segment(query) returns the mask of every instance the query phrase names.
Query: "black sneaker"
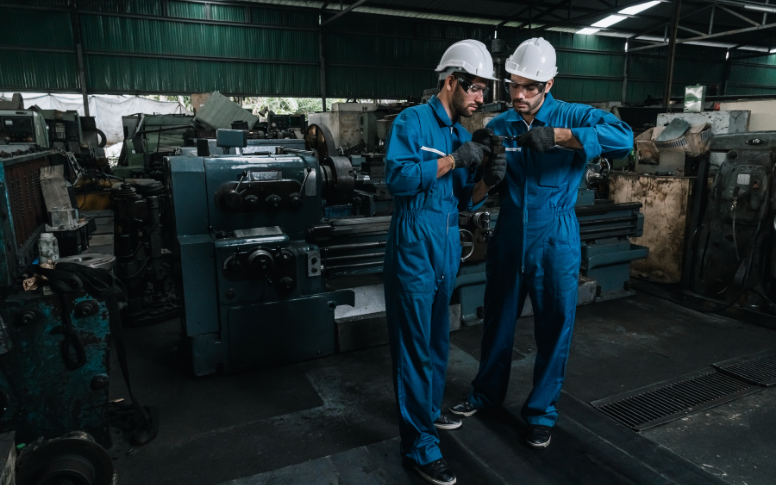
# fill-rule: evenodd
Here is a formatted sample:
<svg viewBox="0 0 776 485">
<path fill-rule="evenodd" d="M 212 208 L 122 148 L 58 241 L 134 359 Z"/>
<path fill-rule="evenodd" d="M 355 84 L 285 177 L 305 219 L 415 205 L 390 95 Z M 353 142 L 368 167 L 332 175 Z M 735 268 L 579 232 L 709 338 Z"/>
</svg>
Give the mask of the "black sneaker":
<svg viewBox="0 0 776 485">
<path fill-rule="evenodd" d="M 449 411 L 454 414 L 466 417 L 470 417 L 478 411 L 467 399 L 463 401 L 450 407 Z"/>
<path fill-rule="evenodd" d="M 444 459 L 440 459 L 425 465 L 415 465 L 414 468 L 423 479 L 430 483 L 438 485 L 452 485 L 456 483 L 456 477 L 452 470 L 449 468 Z"/>
<path fill-rule="evenodd" d="M 458 418 L 447 413 L 442 412 L 434 422 L 435 428 L 449 430 L 460 428 L 462 425 L 462 420 Z"/>
<path fill-rule="evenodd" d="M 532 447 L 538 449 L 543 449 L 549 446 L 551 438 L 551 427 L 542 425 L 529 425 L 527 429 L 526 438 L 527 444 Z"/>
</svg>

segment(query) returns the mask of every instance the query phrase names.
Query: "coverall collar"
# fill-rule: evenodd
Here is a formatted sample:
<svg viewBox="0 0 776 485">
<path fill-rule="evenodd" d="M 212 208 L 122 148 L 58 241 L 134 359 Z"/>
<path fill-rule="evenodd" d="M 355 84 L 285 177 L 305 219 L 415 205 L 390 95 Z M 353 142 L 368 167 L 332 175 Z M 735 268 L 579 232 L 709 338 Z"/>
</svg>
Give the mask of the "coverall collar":
<svg viewBox="0 0 776 485">
<path fill-rule="evenodd" d="M 440 123 L 440 126 L 446 126 L 450 127 L 456 125 L 450 119 L 444 107 L 440 101 L 437 96 L 432 96 L 428 102 Z"/>
<path fill-rule="evenodd" d="M 544 101 L 534 119 L 539 121 L 545 126 L 557 109 L 558 103 L 554 98 L 551 93 L 547 93 Z M 522 116 L 512 107 L 507 116 L 507 121 L 523 121 Z"/>
</svg>

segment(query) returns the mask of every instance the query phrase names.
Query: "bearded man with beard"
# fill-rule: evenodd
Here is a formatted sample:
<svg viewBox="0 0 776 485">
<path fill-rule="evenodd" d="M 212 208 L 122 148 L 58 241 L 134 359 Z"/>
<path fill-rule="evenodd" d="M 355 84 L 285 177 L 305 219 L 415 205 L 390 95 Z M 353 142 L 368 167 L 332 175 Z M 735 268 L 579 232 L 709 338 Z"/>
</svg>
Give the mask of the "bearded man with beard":
<svg viewBox="0 0 776 485">
<path fill-rule="evenodd" d="M 504 83 L 514 109 L 501 114 L 488 123 L 487 130 L 474 132 L 474 140 L 486 143 L 491 134 L 511 137 L 514 141 L 507 141 L 507 174 L 499 189 L 500 212 L 494 233 L 488 240 L 486 271 L 485 309 L 479 369 L 467 399 L 451 407 L 451 414 L 470 416 L 480 409 L 500 407 L 504 401 L 509 381 L 516 323 L 528 294 L 533 305 L 536 349 L 532 391 L 520 411 L 527 425 L 525 436 L 528 446 L 539 449 L 548 447 L 558 413 L 556 406 L 564 380 L 575 316 L 581 253 L 578 222 L 574 210 L 579 186 L 586 162 L 600 156 L 618 158 L 626 156 L 633 147 L 633 133 L 629 126 L 611 114 L 588 106 L 555 100 L 550 93 L 557 73 L 555 49 L 544 38 L 533 38 L 522 43 L 506 61 L 505 69 L 511 75 Z"/>
<path fill-rule="evenodd" d="M 489 147 L 471 141 L 471 135 L 457 122 L 462 117 L 470 117 L 483 102 L 493 78 L 493 62 L 484 44 L 474 40 L 463 40 L 448 48 L 436 70 L 439 74 L 440 92 L 426 104 L 404 110 L 394 121 L 387 142 L 386 165 L 386 184 L 395 201 L 385 254 L 384 277 L 387 322 L 391 351 L 394 387 L 400 428 L 400 453 L 405 464 L 415 469 L 424 480 L 438 485 L 450 485 L 456 482 L 455 474 L 446 464 L 437 445 L 439 441 L 437 429 L 454 429 L 461 426 L 461 420 L 441 411 L 449 349 L 449 303 L 461 257 L 458 224 L 458 209 L 473 211 L 487 199 L 489 189 L 501 181 L 505 174 L 506 160 L 504 155 L 494 157 L 477 172 L 473 171 L 489 151 Z"/>
</svg>

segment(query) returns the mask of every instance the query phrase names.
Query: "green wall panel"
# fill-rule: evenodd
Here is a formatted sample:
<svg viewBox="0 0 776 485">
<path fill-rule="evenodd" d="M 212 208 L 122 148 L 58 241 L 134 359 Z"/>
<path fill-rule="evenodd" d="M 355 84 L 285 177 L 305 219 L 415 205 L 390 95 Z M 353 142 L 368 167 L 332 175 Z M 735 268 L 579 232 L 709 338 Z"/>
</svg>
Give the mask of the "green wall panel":
<svg viewBox="0 0 776 485">
<path fill-rule="evenodd" d="M 415 70 L 411 71 L 403 71 L 387 67 L 369 69 L 370 76 L 364 76 L 364 68 L 356 67 L 332 67 L 327 69 L 326 84 L 328 97 L 355 98 L 373 98 L 404 99 L 409 96 L 420 97 L 424 90 L 435 86 L 433 72 Z"/>
<path fill-rule="evenodd" d="M 163 14 L 162 9 L 162 2 L 158 0 L 134 0 L 130 1 L 122 0 L 79 0 L 79 10 L 104 12 L 109 13 L 117 13 L 160 16 Z"/>
<path fill-rule="evenodd" d="M 3 21 L 3 25 L 0 29 L 0 45 L 7 46 L 20 46 L 42 48 L 74 49 L 74 45 L 70 14 L 62 12 L 54 12 L 0 7 L 0 17 Z"/>
<path fill-rule="evenodd" d="M 14 4 L 26 6 L 40 6 L 44 7 L 65 8 L 69 8 L 69 0 L 3 0 L 3 3 Z"/>
<path fill-rule="evenodd" d="M 70 90 L 75 91 L 80 90 L 76 70 L 76 63 L 75 54 L 48 53 L 0 50 L 0 89 L 22 89 L 46 91 L 51 90 Z"/>
<path fill-rule="evenodd" d="M 248 63 L 140 58 L 120 58 L 115 56 L 89 55 L 86 57 L 87 71 L 87 81 L 90 89 L 99 92 L 146 93 L 150 92 L 176 94 L 203 92 L 218 90 L 225 93 L 244 94 L 267 94 L 305 96 L 314 96 L 320 93 L 318 66 L 308 66 Z"/>
<path fill-rule="evenodd" d="M 296 26 L 301 27 L 317 28 L 319 24 L 319 16 L 317 12 L 288 11 L 282 10 L 253 8 L 251 11 L 251 22 L 255 24 Z"/>
<path fill-rule="evenodd" d="M 326 56 L 326 62 L 332 64 L 363 64 L 369 66 L 375 66 L 412 67 L 425 68 L 431 71 L 436 68 L 442 55 L 450 44 L 446 41 L 411 39 L 399 37 L 383 37 L 354 34 L 328 33 L 325 38 Z"/>
<path fill-rule="evenodd" d="M 87 51 L 123 52 L 173 55 L 202 56 L 318 62 L 318 36 L 316 32 L 215 25 L 89 15 L 82 15 L 84 46 Z"/>
<path fill-rule="evenodd" d="M 226 6 L 211 4 L 211 19 L 214 20 L 236 22 L 245 22 L 245 7 L 230 6 Z"/>
<path fill-rule="evenodd" d="M 175 17 L 191 19 L 206 19 L 206 5 L 204 4 L 179 1 L 168 0 L 167 5 L 167 12 L 170 17 Z"/>
</svg>

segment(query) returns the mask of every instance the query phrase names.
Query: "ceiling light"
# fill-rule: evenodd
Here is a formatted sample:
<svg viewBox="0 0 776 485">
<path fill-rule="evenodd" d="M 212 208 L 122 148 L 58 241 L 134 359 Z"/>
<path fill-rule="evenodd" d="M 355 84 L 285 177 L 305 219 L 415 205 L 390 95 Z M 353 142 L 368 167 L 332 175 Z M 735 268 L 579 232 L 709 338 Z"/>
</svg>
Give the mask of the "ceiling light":
<svg viewBox="0 0 776 485">
<path fill-rule="evenodd" d="M 770 49 L 769 53 L 776 53 L 776 48 L 771 48 L 773 49 Z"/>
<path fill-rule="evenodd" d="M 600 28 L 585 28 L 576 32 L 576 34 L 589 35 L 591 35 L 601 30 Z"/>
<path fill-rule="evenodd" d="M 776 8 L 772 7 L 754 5 L 750 4 L 746 4 L 745 6 L 744 4 L 744 9 L 758 11 L 768 13 L 776 13 Z"/>
<path fill-rule="evenodd" d="M 649 2 L 642 4 L 631 6 L 619 11 L 620 14 L 627 15 L 635 15 L 656 5 L 662 2 L 659 1 L 649 1 Z"/>
<path fill-rule="evenodd" d="M 622 15 L 611 15 L 591 25 L 594 27 L 605 28 L 615 24 L 627 18 L 626 16 Z"/>
</svg>

